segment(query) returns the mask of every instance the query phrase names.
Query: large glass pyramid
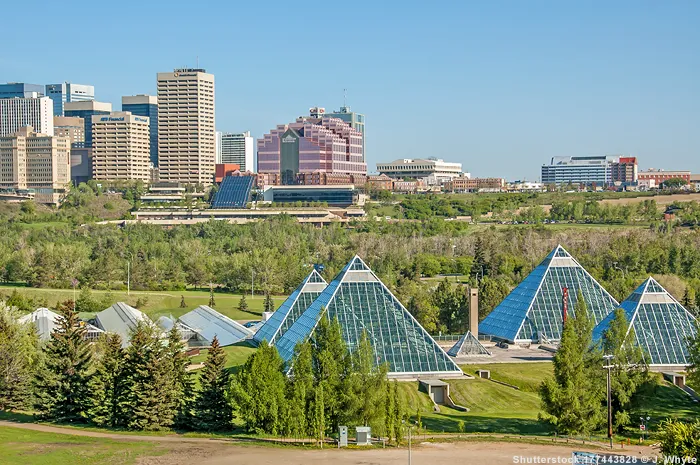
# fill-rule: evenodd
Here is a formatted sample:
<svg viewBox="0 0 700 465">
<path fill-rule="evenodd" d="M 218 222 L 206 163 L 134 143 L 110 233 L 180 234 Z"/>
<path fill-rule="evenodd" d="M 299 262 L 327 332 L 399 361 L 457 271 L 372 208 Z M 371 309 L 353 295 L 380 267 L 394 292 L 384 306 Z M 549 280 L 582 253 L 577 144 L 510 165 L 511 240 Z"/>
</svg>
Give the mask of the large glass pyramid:
<svg viewBox="0 0 700 465">
<path fill-rule="evenodd" d="M 544 341 L 556 341 L 560 340 L 563 321 L 563 289 L 568 287 L 568 312 L 573 315 L 579 290 L 581 292 L 588 309 L 589 315 L 597 324 L 618 306 L 618 302 L 559 244 L 480 324 L 480 332 L 509 342 Z"/>
<path fill-rule="evenodd" d="M 447 353 L 452 357 L 465 356 L 488 356 L 492 354 L 478 341 L 478 339 L 469 331 L 467 331 Z"/>
<path fill-rule="evenodd" d="M 635 341 L 647 354 L 649 365 L 677 365 L 684 366 L 689 364 L 688 355 L 688 338 L 696 335 L 695 317 L 688 311 L 656 281 L 650 277 L 631 294 L 620 306 L 625 312 L 629 323 L 628 334 L 630 329 L 634 329 Z M 595 329 L 593 336 L 594 341 L 600 340 L 615 315 L 610 313 Z"/>
<path fill-rule="evenodd" d="M 275 344 L 282 358 L 287 362 L 291 360 L 296 344 L 307 340 L 312 334 L 320 318 L 338 319 L 342 329 L 343 337 L 350 350 L 355 350 L 363 331 L 366 331 L 372 345 L 377 365 L 389 362 L 389 376 L 463 375 L 459 368 L 361 259 L 355 256 L 288 330 L 285 334 L 277 339 Z"/>
<path fill-rule="evenodd" d="M 277 339 L 282 336 L 321 293 L 327 285 L 327 283 L 318 272 L 314 269 L 259 329 L 253 337 L 253 341 L 258 344 L 266 341 L 270 344 L 274 344 Z"/>
</svg>

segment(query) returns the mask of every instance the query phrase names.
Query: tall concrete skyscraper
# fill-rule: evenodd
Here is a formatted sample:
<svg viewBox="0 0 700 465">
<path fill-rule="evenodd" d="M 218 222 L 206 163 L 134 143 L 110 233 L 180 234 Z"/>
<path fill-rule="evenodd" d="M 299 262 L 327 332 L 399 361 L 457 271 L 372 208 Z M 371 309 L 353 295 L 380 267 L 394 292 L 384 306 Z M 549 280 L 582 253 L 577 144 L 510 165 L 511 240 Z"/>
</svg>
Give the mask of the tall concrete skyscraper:
<svg viewBox="0 0 700 465">
<path fill-rule="evenodd" d="M 9 136 L 14 134 L 22 128 L 30 126 L 37 132 L 50 136 L 54 135 L 53 117 L 52 110 L 51 99 L 47 97 L 35 97 L 25 98 L 16 97 L 10 98 L 0 99 L 0 136 Z"/>
<path fill-rule="evenodd" d="M 159 180 L 169 182 L 212 184 L 214 175 L 216 155 L 215 116 L 215 90 L 214 75 L 206 73 L 205 69 L 176 69 L 172 72 L 157 74 L 158 109 L 158 134 Z"/>
<path fill-rule="evenodd" d="M 109 115 L 92 116 L 93 134 L 92 157 L 93 179 L 100 180 L 140 180 L 146 182 L 150 180 L 149 162 L 150 158 L 149 117 L 133 115 L 129 112 L 115 112 Z"/>
<path fill-rule="evenodd" d="M 45 95 L 51 98 L 53 102 L 53 108 L 54 116 L 64 116 L 64 109 L 65 103 L 72 102 L 90 101 L 95 99 L 94 86 L 89 85 L 75 84 L 69 82 L 65 82 L 60 84 L 50 84 L 46 85 Z"/>
<path fill-rule="evenodd" d="M 84 138 L 85 136 L 85 148 L 92 148 L 92 116 L 99 115 L 109 115 L 112 111 L 112 107 L 111 103 L 91 101 L 77 101 L 75 102 L 67 102 L 64 106 L 64 112 L 66 117 L 78 117 L 83 118 L 85 125 Z"/>
<path fill-rule="evenodd" d="M 127 111 L 138 116 L 148 117 L 150 122 L 150 161 L 154 166 L 158 166 L 158 97 L 149 95 L 137 95 L 133 96 L 122 96 L 122 111 Z"/>
<path fill-rule="evenodd" d="M 227 164 L 239 164 L 241 171 L 255 171 L 254 160 L 254 153 L 255 151 L 254 140 L 249 131 L 242 133 L 222 133 L 221 138 L 221 154 L 220 163 Z"/>
</svg>

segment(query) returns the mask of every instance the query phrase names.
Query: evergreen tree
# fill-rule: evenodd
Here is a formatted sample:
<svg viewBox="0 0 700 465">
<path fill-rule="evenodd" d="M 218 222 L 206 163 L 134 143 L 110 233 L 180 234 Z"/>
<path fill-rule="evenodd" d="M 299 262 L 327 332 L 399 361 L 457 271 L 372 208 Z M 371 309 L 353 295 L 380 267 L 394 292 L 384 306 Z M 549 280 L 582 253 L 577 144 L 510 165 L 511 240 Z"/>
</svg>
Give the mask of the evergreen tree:
<svg viewBox="0 0 700 465">
<path fill-rule="evenodd" d="M 196 393 L 194 408 L 194 423 L 197 429 L 209 431 L 226 430 L 231 427 L 232 415 L 232 407 L 227 398 L 227 391 L 229 387 L 229 373 L 226 367 L 226 355 L 215 335 L 200 375 L 200 388 Z"/>
<path fill-rule="evenodd" d="M 238 310 L 242 311 L 243 312 L 247 312 L 248 310 L 248 306 L 245 293 L 241 297 L 241 298 L 238 305 Z"/>
<path fill-rule="evenodd" d="M 96 371 L 91 388 L 93 393 L 93 404 L 90 410 L 90 420 L 99 425 L 105 425 L 113 427 L 124 427 L 128 414 L 124 407 L 126 374 L 124 370 L 125 354 L 120 335 L 108 332 L 99 342 L 99 357 Z"/>
<path fill-rule="evenodd" d="M 696 304 L 696 293 L 694 288 L 690 286 L 687 286 L 684 293 L 683 302 L 683 306 L 693 314 L 696 315 L 698 314 Z"/>
<path fill-rule="evenodd" d="M 284 363 L 274 346 L 262 344 L 248 360 L 237 374 L 232 385 L 232 396 L 236 401 L 238 413 L 244 421 L 248 431 L 257 433 L 278 434 L 284 430 L 287 417 L 286 408 Z"/>
<path fill-rule="evenodd" d="M 479 236 L 475 244 L 474 261 L 472 268 L 472 275 L 476 278 L 477 282 L 483 278 L 489 275 L 489 269 L 485 254 L 483 241 Z"/>
<path fill-rule="evenodd" d="M 629 335 L 627 331 L 629 326 L 624 309 L 617 308 L 608 328 L 604 333 L 603 340 L 603 354 L 614 355 L 610 363 L 615 367 L 611 369 L 611 386 L 613 421 L 615 428 L 620 432 L 631 422 L 629 411 L 632 399 L 639 387 L 649 379 L 648 370 L 643 351 L 634 343 L 635 339 L 634 329 L 630 329 Z"/>
<path fill-rule="evenodd" d="M 405 418 L 405 413 L 403 403 L 400 397 L 398 387 L 398 382 L 394 380 L 393 385 L 393 393 L 392 391 L 393 399 L 393 418 L 394 436 L 396 440 L 397 444 L 400 444 L 403 438 L 403 430 Z"/>
<path fill-rule="evenodd" d="M 32 390 L 32 382 L 35 372 L 41 361 L 41 352 L 39 348 L 39 342 L 34 325 L 30 322 L 20 324 L 17 320 L 18 314 L 11 308 L 0 303 L 0 410 L 24 409 L 30 404 Z"/>
<path fill-rule="evenodd" d="M 45 362 L 38 376 L 36 386 L 36 409 L 43 418 L 63 422 L 85 422 L 92 403 L 90 385 L 94 373 L 92 353 L 89 343 L 85 339 L 86 330 L 70 302 L 59 306 L 61 317 L 45 349 Z"/>
<path fill-rule="evenodd" d="M 602 359 L 599 352 L 591 349 L 593 324 L 589 317 L 583 297 L 579 291 L 573 317 L 568 317 L 564 325 L 559 347 L 553 359 L 554 377 L 544 381 L 539 390 L 545 415 L 540 415 L 541 419 L 553 424 L 559 432 L 568 434 L 589 433 L 603 423 L 604 416 L 602 408 L 603 392 L 601 388 Z"/>
<path fill-rule="evenodd" d="M 345 381 L 349 370 L 349 360 L 347 347 L 343 339 L 340 325 L 337 319 L 331 321 L 323 314 L 314 332 L 314 346 L 313 357 L 314 375 L 317 385 L 323 385 L 324 393 L 324 404 L 326 416 L 325 427 L 334 430 L 340 423 L 340 419 L 343 414 L 346 401 Z"/>
<path fill-rule="evenodd" d="M 214 293 L 213 288 L 214 287 L 210 286 L 209 306 L 210 307 L 214 308 L 216 304 L 215 303 Z"/>
<path fill-rule="evenodd" d="M 312 405 L 314 397 L 314 382 L 312 352 L 312 345 L 308 342 L 298 344 L 295 348 L 295 354 L 293 359 L 291 375 L 288 377 L 287 388 L 287 397 L 289 400 L 289 424 L 287 429 L 292 435 L 299 436 L 313 435 L 313 416 Z"/>
<path fill-rule="evenodd" d="M 322 446 L 325 436 L 326 429 L 325 398 L 323 385 L 319 385 L 314 394 L 313 411 L 313 420 L 312 422 L 314 430 L 314 435 Z"/>
<path fill-rule="evenodd" d="M 152 324 L 145 322 L 140 322 L 131 334 L 130 343 L 125 355 L 124 370 L 126 374 L 124 404 L 129 413 L 125 425 L 128 429 L 147 430 L 154 430 L 168 427 L 172 424 L 175 411 L 170 394 L 171 384 L 167 371 L 171 368 L 165 359 L 165 349 L 160 339 L 160 334 Z"/>
<path fill-rule="evenodd" d="M 689 338 L 688 343 L 689 361 L 690 365 L 688 369 L 689 383 L 694 386 L 700 386 L 700 319 L 696 323 L 696 332 L 695 336 Z"/>
<path fill-rule="evenodd" d="M 165 360 L 170 378 L 170 400 L 174 406 L 175 414 L 174 423 L 177 428 L 187 428 L 191 426 L 194 389 L 193 381 L 187 369 L 190 364 L 190 360 L 186 353 L 186 349 L 185 345 L 182 341 L 180 332 L 176 325 L 174 325 L 168 333 L 168 342 L 165 354 L 166 360 Z"/>
<path fill-rule="evenodd" d="M 275 307 L 274 302 L 269 292 L 266 292 L 265 296 L 264 305 L 264 311 L 267 312 L 273 312 L 275 311 Z"/>
<path fill-rule="evenodd" d="M 186 305 L 184 295 L 181 296 L 180 308 L 186 308 Z"/>
<path fill-rule="evenodd" d="M 374 352 L 365 331 L 363 331 L 356 350 L 351 354 L 352 368 L 347 389 L 348 401 L 345 410 L 347 417 L 343 419 L 346 423 L 369 426 L 377 429 L 382 418 L 382 405 L 385 401 L 385 388 L 388 365 L 374 366 Z"/>
<path fill-rule="evenodd" d="M 385 413 L 384 417 L 385 421 L 385 433 L 389 442 L 391 442 L 392 436 L 394 432 L 395 413 L 394 404 L 394 399 L 392 387 L 392 383 L 387 382 L 385 388 Z"/>
</svg>

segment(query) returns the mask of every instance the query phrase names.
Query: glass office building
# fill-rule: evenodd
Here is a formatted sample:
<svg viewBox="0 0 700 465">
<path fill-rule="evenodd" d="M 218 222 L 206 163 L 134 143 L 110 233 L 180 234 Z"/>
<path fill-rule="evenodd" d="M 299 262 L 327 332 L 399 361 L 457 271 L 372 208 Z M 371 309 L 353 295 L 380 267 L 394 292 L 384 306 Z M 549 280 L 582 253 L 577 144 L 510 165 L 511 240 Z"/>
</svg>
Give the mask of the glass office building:
<svg viewBox="0 0 700 465">
<path fill-rule="evenodd" d="M 92 117 L 96 115 L 109 115 L 112 111 L 111 103 L 107 103 L 92 101 L 80 101 L 78 102 L 69 102 L 64 105 L 64 112 L 66 117 L 78 117 L 83 118 L 85 126 L 84 130 L 85 146 L 87 148 L 92 148 Z"/>
<path fill-rule="evenodd" d="M 158 101 L 156 96 L 146 95 L 137 95 L 133 96 L 122 96 L 122 111 L 126 111 L 130 112 L 134 115 L 146 117 L 150 118 L 150 160 L 156 168 L 158 165 Z"/>
<path fill-rule="evenodd" d="M 689 345 L 688 338 L 696 336 L 696 318 L 656 281 L 650 277 L 631 294 L 620 306 L 625 312 L 629 325 L 628 336 L 632 333 L 636 343 L 646 353 L 648 365 L 665 366 L 686 366 L 690 364 L 688 349 Z M 613 312 L 594 328 L 593 341 L 600 341 L 614 317 Z"/>
<path fill-rule="evenodd" d="M 90 101 L 95 99 L 94 86 L 89 85 L 75 84 L 69 82 L 65 82 L 60 84 L 49 84 L 45 86 L 45 95 L 51 98 L 53 102 L 53 108 L 54 116 L 71 116 L 69 115 L 64 115 L 65 104 L 69 102 L 77 102 Z"/>
<path fill-rule="evenodd" d="M 40 85 L 23 83 L 7 83 L 5 84 L 0 84 L 0 99 L 11 98 L 36 98 L 44 96 L 44 86 Z"/>
<path fill-rule="evenodd" d="M 568 293 L 568 314 L 574 315 L 578 292 L 582 293 L 590 315 L 596 325 L 618 306 L 617 301 L 559 244 L 479 325 L 480 332 L 511 343 L 556 341 L 560 340 L 563 324 L 563 296 L 565 287 Z"/>
<path fill-rule="evenodd" d="M 356 255 L 314 301 L 275 343 L 282 358 L 289 363 L 292 359 L 296 345 L 311 338 L 320 318 L 338 319 L 342 329 L 342 336 L 350 351 L 356 350 L 363 331 L 367 334 L 374 352 L 374 360 L 377 365 L 388 363 L 390 376 L 462 376 L 461 370 L 362 260 Z"/>
<path fill-rule="evenodd" d="M 299 317 L 321 293 L 328 284 L 315 269 L 304 279 L 304 280 L 299 286 L 258 330 L 253 338 L 254 341 L 259 344 L 266 340 L 270 345 L 274 344 L 277 339 L 283 336 Z"/>
</svg>

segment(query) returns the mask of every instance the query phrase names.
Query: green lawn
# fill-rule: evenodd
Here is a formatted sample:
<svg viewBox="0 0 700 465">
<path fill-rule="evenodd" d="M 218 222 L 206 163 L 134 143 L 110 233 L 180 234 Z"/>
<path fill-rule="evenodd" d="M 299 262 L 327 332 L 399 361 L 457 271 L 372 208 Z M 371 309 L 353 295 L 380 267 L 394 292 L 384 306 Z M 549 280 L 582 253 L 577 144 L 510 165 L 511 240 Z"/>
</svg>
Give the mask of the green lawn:
<svg viewBox="0 0 700 465">
<path fill-rule="evenodd" d="M 147 300 L 141 309 L 154 320 L 163 315 L 178 317 L 192 310 L 200 305 L 209 305 L 209 290 L 188 291 L 132 291 L 129 296 L 125 291 L 93 291 L 94 298 L 100 299 L 110 292 L 112 302 L 122 301 L 134 306 L 139 298 Z M 239 311 L 237 307 L 241 298 L 240 294 L 221 293 L 217 292 L 215 296 L 216 310 L 225 315 L 235 320 L 259 320 L 263 310 L 264 297 L 260 294 L 253 297 L 246 295 L 249 309 L 248 313 Z M 73 299 L 73 290 L 53 289 L 41 289 L 24 287 L 0 286 L 0 293 L 7 295 L 11 294 L 14 290 L 31 297 L 47 300 L 51 307 L 58 301 Z M 273 296 L 274 304 L 278 307 L 287 296 Z M 184 295 L 186 308 L 180 307 L 181 300 Z M 84 318 L 88 318 L 92 315 L 80 315 Z"/>
<path fill-rule="evenodd" d="M 700 418 L 700 403 L 692 401 L 688 394 L 664 380 L 661 374 L 653 373 L 656 383 L 651 383 L 640 391 L 636 397 L 636 404 L 630 414 L 633 426 L 629 430 L 638 433 L 639 431 L 639 416 L 650 417 L 649 425 L 652 432 L 664 418 L 672 418 L 690 420 Z"/>
<path fill-rule="evenodd" d="M 82 437 L 70 435 L 39 432 L 9 427 L 0 427 L 1 463 L 8 465 L 60 465 L 64 464 L 79 465 L 92 465 L 96 464 L 119 465 L 136 464 L 139 457 L 164 455 L 167 451 L 153 442 L 129 442 L 98 438 Z"/>
<path fill-rule="evenodd" d="M 227 357 L 225 366 L 228 368 L 235 368 L 243 365 L 250 356 L 255 352 L 256 348 L 246 342 L 241 342 L 233 345 L 224 347 L 223 349 Z M 199 355 L 195 356 L 190 359 L 193 364 L 204 362 L 207 356 L 208 350 L 206 349 L 201 350 Z"/>
</svg>

